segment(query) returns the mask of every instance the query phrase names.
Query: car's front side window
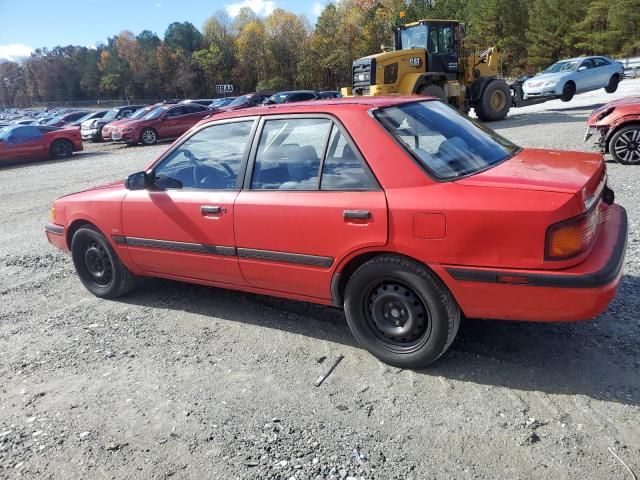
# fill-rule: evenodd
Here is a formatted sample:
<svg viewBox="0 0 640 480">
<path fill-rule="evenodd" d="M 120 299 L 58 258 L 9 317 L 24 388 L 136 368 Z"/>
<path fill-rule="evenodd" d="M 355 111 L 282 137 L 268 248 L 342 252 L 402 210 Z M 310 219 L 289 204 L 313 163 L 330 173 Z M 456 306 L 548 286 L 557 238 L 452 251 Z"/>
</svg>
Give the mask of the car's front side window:
<svg viewBox="0 0 640 480">
<path fill-rule="evenodd" d="M 489 168 L 507 159 L 518 151 L 518 147 L 489 129 L 477 124 L 440 101 L 423 101 L 382 108 L 375 112 L 375 116 L 403 147 L 407 150 L 437 179 L 450 180 L 463 177 Z"/>
<path fill-rule="evenodd" d="M 154 170 L 156 187 L 163 189 L 172 189 L 176 188 L 224 190 L 237 188 L 237 181 L 251 134 L 254 121 L 250 120 L 214 125 L 201 129 L 188 138 L 168 155 Z"/>
</svg>

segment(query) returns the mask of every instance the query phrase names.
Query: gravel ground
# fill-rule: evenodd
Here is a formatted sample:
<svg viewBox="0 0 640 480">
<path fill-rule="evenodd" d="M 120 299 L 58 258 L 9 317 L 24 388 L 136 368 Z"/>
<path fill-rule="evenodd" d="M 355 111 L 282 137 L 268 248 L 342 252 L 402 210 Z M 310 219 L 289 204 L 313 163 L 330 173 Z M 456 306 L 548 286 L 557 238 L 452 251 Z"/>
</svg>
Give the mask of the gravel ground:
<svg viewBox="0 0 640 480">
<path fill-rule="evenodd" d="M 488 479 L 562 478 L 579 479 L 632 478 L 610 449 L 640 475 L 640 338 L 639 313 L 640 169 L 608 163 L 610 184 L 631 218 L 625 278 L 610 310 L 591 322 L 575 324 L 539 324 L 474 320 L 466 321 L 448 354 L 426 371 L 407 371 L 385 366 L 355 344 L 340 311 L 315 305 L 152 279 L 120 301 L 99 300 L 88 293 L 75 276 L 69 258 L 47 244 L 43 231 L 51 201 L 60 195 L 111 180 L 140 169 L 167 146 L 131 148 L 88 144 L 86 151 L 65 162 L 47 162 L 0 169 L 0 478 L 146 478 L 421 479 L 425 478 Z M 640 93 L 640 80 L 624 81 L 615 96 L 598 92 L 579 96 L 569 104 L 557 101 L 513 111 L 507 120 L 490 125 L 521 146 L 585 149 L 582 139 L 587 115 L 595 106 L 615 97 Z M 320 388 L 313 385 L 341 354 L 345 357 Z"/>
</svg>

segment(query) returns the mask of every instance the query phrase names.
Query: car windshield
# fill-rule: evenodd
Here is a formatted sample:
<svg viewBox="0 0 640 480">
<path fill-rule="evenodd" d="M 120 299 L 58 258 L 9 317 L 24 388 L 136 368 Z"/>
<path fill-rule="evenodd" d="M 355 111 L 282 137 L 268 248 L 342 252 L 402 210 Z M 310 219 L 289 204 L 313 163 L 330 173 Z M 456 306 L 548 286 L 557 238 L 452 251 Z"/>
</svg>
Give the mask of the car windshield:
<svg viewBox="0 0 640 480">
<path fill-rule="evenodd" d="M 97 116 L 96 112 L 91 112 L 87 114 L 76 120 L 74 123 L 78 123 L 78 124 L 84 121 L 94 117 Z"/>
<path fill-rule="evenodd" d="M 164 112 L 168 110 L 168 108 L 166 107 L 158 107 L 145 114 L 142 118 L 146 120 L 156 119 L 160 117 Z M 133 117 L 129 117 L 130 119 Z"/>
<path fill-rule="evenodd" d="M 116 118 L 118 114 L 119 110 L 120 109 L 115 108 L 110 110 L 104 115 L 103 119 L 107 120 L 111 120 Z"/>
<path fill-rule="evenodd" d="M 285 103 L 289 93 L 285 92 L 283 93 L 279 93 L 269 97 L 268 102 L 271 103 L 277 103 L 275 104 Z"/>
<path fill-rule="evenodd" d="M 46 122 L 45 121 L 45 125 L 52 125 L 62 120 L 64 116 L 65 115 L 58 115 L 51 118 L 51 119 Z"/>
<path fill-rule="evenodd" d="M 436 178 L 444 180 L 456 179 L 485 170 L 509 158 L 519 150 L 517 146 L 489 129 L 478 124 L 442 102 L 434 100 L 430 101 L 414 102 L 380 109 L 375 112 L 375 116 L 398 141 L 407 150 Z"/>
<path fill-rule="evenodd" d="M 13 126 L 0 127 L 0 140 L 6 140 L 7 138 L 13 130 L 20 126 L 15 125 Z"/>
<path fill-rule="evenodd" d="M 401 49 L 421 48 L 427 48 L 427 25 L 416 25 L 414 26 L 402 28 L 400 31 Z"/>
<path fill-rule="evenodd" d="M 562 62 L 557 62 L 552 65 L 542 73 L 553 73 L 568 72 L 572 72 L 576 70 L 579 64 L 579 61 L 560 61 Z"/>
<path fill-rule="evenodd" d="M 239 97 L 238 97 L 229 104 L 228 107 L 233 107 L 242 106 L 249 102 L 250 95 L 244 95 Z"/>
<path fill-rule="evenodd" d="M 141 118 L 151 111 L 158 107 L 144 107 L 142 108 L 137 110 L 128 117 L 126 118 L 129 119 L 136 119 Z"/>
</svg>

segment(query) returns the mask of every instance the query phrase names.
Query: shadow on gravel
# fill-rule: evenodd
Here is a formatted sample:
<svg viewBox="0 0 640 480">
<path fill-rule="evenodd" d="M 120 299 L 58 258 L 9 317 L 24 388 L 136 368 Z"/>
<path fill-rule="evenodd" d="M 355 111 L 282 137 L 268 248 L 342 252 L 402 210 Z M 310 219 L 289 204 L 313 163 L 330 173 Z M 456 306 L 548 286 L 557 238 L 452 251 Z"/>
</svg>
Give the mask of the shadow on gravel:
<svg viewBox="0 0 640 480">
<path fill-rule="evenodd" d="M 109 155 L 109 152 L 103 151 L 82 151 L 84 152 L 74 153 L 71 157 L 63 159 L 56 159 L 56 160 L 47 158 L 43 159 L 20 161 L 3 161 L 0 165 L 0 171 L 4 171 L 33 166 L 44 165 L 53 165 L 61 163 L 65 163 L 70 161 L 81 160 L 98 156 Z"/>
<path fill-rule="evenodd" d="M 520 390 L 537 391 L 552 394 L 583 395 L 595 399 L 640 406 L 640 331 L 635 312 L 640 311 L 640 277 L 625 275 L 617 297 L 606 312 L 593 321 L 570 323 L 546 323 L 476 320 L 464 321 L 450 351 L 433 366 L 417 373 L 430 376 L 435 375 L 461 381 Z M 148 279 L 135 292 L 119 300 L 124 303 L 187 312 L 280 330 L 349 346 L 357 346 L 341 311 L 334 308 L 258 295 L 155 279 Z"/>
<path fill-rule="evenodd" d="M 590 111 L 594 110 L 604 105 L 606 102 L 601 102 L 599 103 L 594 103 L 589 105 L 575 106 L 563 108 L 559 107 L 550 109 L 547 111 L 558 112 L 581 111 L 585 110 Z"/>
<path fill-rule="evenodd" d="M 535 112 L 515 112 L 509 115 L 506 119 L 495 122 L 486 122 L 485 124 L 498 131 L 502 128 L 507 128 L 516 126 L 561 123 L 582 123 L 586 122 L 586 115 L 572 115 L 550 110 Z"/>
</svg>

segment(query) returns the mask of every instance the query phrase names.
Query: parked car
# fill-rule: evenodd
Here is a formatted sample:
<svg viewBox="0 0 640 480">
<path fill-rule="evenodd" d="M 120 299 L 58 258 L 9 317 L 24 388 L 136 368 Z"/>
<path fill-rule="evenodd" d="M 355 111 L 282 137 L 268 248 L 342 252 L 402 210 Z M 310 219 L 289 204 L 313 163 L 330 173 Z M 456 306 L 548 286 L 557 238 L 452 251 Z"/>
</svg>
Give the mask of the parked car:
<svg viewBox="0 0 640 480">
<path fill-rule="evenodd" d="M 619 63 L 605 57 L 596 56 L 594 57 L 582 57 L 559 61 L 555 63 L 541 73 L 525 81 L 523 87 L 525 98 L 555 96 L 566 102 L 571 100 L 575 94 L 602 88 L 608 93 L 613 93 L 617 90 L 619 82 L 624 78 L 624 67 Z"/>
<path fill-rule="evenodd" d="M 75 111 L 58 115 L 55 116 L 48 121 L 44 123 L 45 126 L 60 127 L 71 123 L 81 118 L 91 112 L 82 110 L 80 111 Z"/>
<path fill-rule="evenodd" d="M 342 94 L 338 91 L 322 91 L 317 94 L 322 98 L 327 99 L 336 98 L 340 98 Z"/>
<path fill-rule="evenodd" d="M 113 140 L 111 138 L 111 131 L 115 128 L 121 124 L 126 122 L 129 120 L 139 119 L 143 117 L 150 112 L 163 105 L 163 103 L 158 103 L 156 104 L 150 105 L 137 110 L 133 113 L 127 117 L 112 121 L 103 126 L 102 131 L 102 140 L 107 141 Z"/>
<path fill-rule="evenodd" d="M 204 106 L 193 104 L 185 104 L 183 105 L 163 105 L 151 111 L 139 119 L 130 119 L 121 123 L 111 129 L 111 140 L 134 145 L 140 142 L 144 145 L 153 145 L 159 140 L 179 137 L 191 127 L 207 116 L 216 112 Z"/>
<path fill-rule="evenodd" d="M 55 200 L 50 223 L 44 228 L 51 244 L 71 253 L 78 277 L 90 292 L 102 298 L 116 298 L 131 290 L 140 276 L 161 277 L 342 307 L 355 337 L 380 360 L 404 368 L 423 367 L 439 358 L 453 342 L 462 317 L 556 321 L 587 320 L 603 311 L 614 296 L 621 279 L 627 234 L 626 210 L 613 203 L 613 193 L 606 184 L 605 165 L 601 154 L 522 149 L 440 101 L 413 97 L 355 97 L 348 102 L 291 104 L 221 114 L 199 123 L 143 170 L 120 181 Z"/>
<path fill-rule="evenodd" d="M 315 100 L 321 98 L 316 92 L 307 90 L 300 90 L 298 91 L 290 91 L 280 92 L 273 95 L 267 99 L 262 103 L 265 105 L 269 105 L 287 103 Z"/>
<path fill-rule="evenodd" d="M 238 97 L 226 106 L 227 107 L 222 107 L 222 110 L 229 111 L 233 111 L 256 106 L 260 105 L 268 98 L 274 93 L 272 92 L 256 92 L 244 95 Z"/>
<path fill-rule="evenodd" d="M 79 130 L 70 128 L 63 128 L 27 125 L 17 125 L 0 128 L 0 161 L 7 162 L 30 160 L 45 158 L 66 158 L 74 152 L 83 150 L 82 141 Z"/>
<path fill-rule="evenodd" d="M 21 120 L 16 120 L 12 122 L 13 124 L 24 125 L 31 125 L 35 123 L 37 121 L 34 119 L 19 119 Z"/>
<path fill-rule="evenodd" d="M 603 154 L 610 153 L 613 159 L 619 163 L 627 165 L 632 164 L 640 164 L 640 97 L 626 97 L 608 103 L 594 110 L 588 120 L 588 126 L 585 141 L 596 135 L 598 147 Z"/>
<path fill-rule="evenodd" d="M 116 107 L 111 109 L 106 112 L 103 117 L 88 120 L 81 123 L 81 131 L 83 140 L 91 140 L 95 142 L 103 140 L 102 131 L 105 125 L 111 122 L 130 117 L 135 112 L 145 107 L 142 105 L 126 105 L 128 106 Z"/>
</svg>

